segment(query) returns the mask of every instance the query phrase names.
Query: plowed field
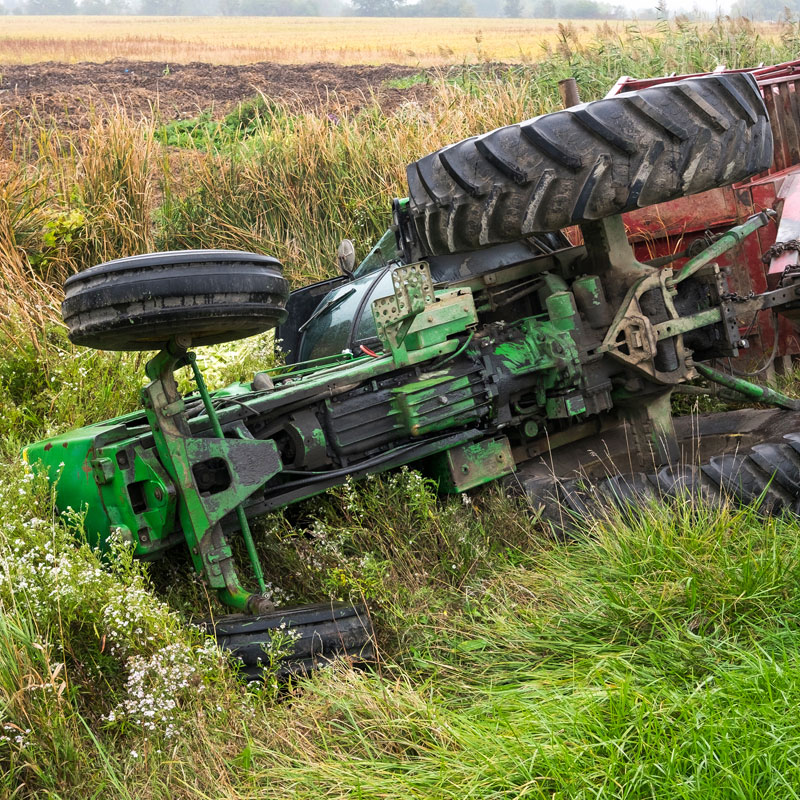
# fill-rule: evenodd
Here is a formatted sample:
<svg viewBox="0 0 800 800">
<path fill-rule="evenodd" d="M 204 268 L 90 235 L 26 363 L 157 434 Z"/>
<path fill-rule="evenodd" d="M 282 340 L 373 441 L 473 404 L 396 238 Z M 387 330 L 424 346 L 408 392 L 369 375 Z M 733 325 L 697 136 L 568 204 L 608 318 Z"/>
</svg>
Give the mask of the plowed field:
<svg viewBox="0 0 800 800">
<path fill-rule="evenodd" d="M 204 63 L 174 64 L 126 60 L 114 60 L 104 63 L 81 63 L 71 64 L 48 62 L 29 65 L 7 65 L 0 68 L 0 112 L 25 117 L 35 113 L 69 127 L 79 127 L 92 112 L 117 105 L 136 115 L 150 115 L 156 112 L 164 120 L 192 117 L 209 108 L 221 115 L 240 101 L 261 93 L 270 98 L 286 102 L 301 108 L 319 108 L 339 102 L 357 108 L 374 94 L 387 110 L 423 92 L 424 86 L 395 90 L 386 85 L 388 81 L 415 74 L 415 69 L 398 65 L 344 66 L 323 63 L 294 65 L 259 63 L 247 65 L 215 65 Z"/>
</svg>

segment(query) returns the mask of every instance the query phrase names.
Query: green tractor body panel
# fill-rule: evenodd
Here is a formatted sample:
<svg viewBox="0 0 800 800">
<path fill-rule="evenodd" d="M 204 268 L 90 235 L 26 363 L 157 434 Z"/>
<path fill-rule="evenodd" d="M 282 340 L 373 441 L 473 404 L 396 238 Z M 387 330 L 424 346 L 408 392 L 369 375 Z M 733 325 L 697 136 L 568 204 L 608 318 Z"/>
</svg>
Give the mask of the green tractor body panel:
<svg viewBox="0 0 800 800">
<path fill-rule="evenodd" d="M 580 274 L 575 264 L 590 264 L 583 248 L 566 248 L 536 257 L 506 252 L 508 267 L 485 272 L 478 259 L 469 270 L 461 263 L 456 280 L 436 283 L 428 262 L 373 264 L 361 276 L 333 287 L 299 325 L 317 358 L 260 372 L 252 380 L 208 393 L 195 359 L 177 340 L 146 365 L 150 383 L 141 391 L 144 410 L 30 445 L 24 453 L 34 469 L 46 471 L 55 486 L 58 509 L 83 515 L 84 532 L 91 545 L 105 551 L 112 535 L 132 544 L 137 558 L 158 559 L 173 545 L 185 542 L 197 569 L 227 605 L 250 611 L 261 601 L 239 581 L 228 536 L 240 530 L 259 586 L 264 580 L 247 520 L 320 493 L 343 481 L 413 463 L 435 479 L 444 492 L 463 492 L 515 471 L 517 463 L 571 435 L 570 426 L 620 411 L 640 424 L 643 446 L 659 460 L 671 425 L 659 353 L 673 341 L 676 352 L 713 332 L 722 354 L 735 352 L 732 329 L 724 326 L 729 301 L 717 270 L 677 281 L 628 257 L 621 224 L 611 219 L 601 228 L 606 254 L 622 260 L 620 271 L 629 285 L 615 317 L 610 306 L 614 260 L 605 276 Z M 198 392 L 181 396 L 173 373 L 185 365 L 192 368 Z M 656 293 L 674 316 L 649 321 L 647 307 Z M 754 307 L 788 302 L 786 290 L 746 301 Z M 697 375 L 687 359 L 670 367 L 678 381 Z M 740 228 L 744 236 L 769 219 L 763 214 Z M 373 346 L 342 347 L 359 341 L 359 330 Z M 677 311 L 684 295 L 699 305 Z M 370 326 L 358 315 L 368 308 Z M 382 260 L 386 244 L 374 252 Z"/>
<path fill-rule="evenodd" d="M 64 512 L 70 509 L 82 516 L 82 527 L 90 546 L 107 552 L 109 536 L 116 535 L 129 543 L 136 542 L 135 555 L 147 559 L 154 558 L 183 537 L 176 530 L 176 494 L 162 466 L 152 451 L 141 446 L 142 434 L 133 431 L 149 431 L 143 412 L 136 412 L 101 424 L 88 426 L 29 446 L 24 450 L 24 457 L 35 469 L 46 472 L 55 486 L 56 503 L 59 510 Z"/>
<path fill-rule="evenodd" d="M 81 513 L 88 542 L 104 551 L 112 534 L 134 545 L 135 556 L 152 560 L 186 537 L 187 526 L 199 531 L 191 545 L 199 567 L 221 591 L 229 591 L 223 569 L 213 566 L 230 558 L 230 548 L 218 542 L 212 553 L 203 555 L 202 530 L 219 526 L 220 533 L 236 528 L 238 512 L 247 517 L 318 494 L 347 475 L 378 472 L 413 461 L 439 481 L 444 491 L 464 491 L 515 470 L 510 440 L 496 433 L 511 422 L 538 430 L 549 403 L 562 406 L 570 396 L 581 397 L 582 370 L 574 330 L 575 306 L 567 300 L 544 305 L 546 313 L 488 329 L 477 339 L 478 312 L 470 288 L 435 290 L 426 265 L 411 264 L 388 272 L 394 293 L 373 301 L 374 326 L 381 352 L 371 356 L 346 354 L 266 371 L 251 383 L 236 383 L 212 393 L 204 391 L 182 397 L 169 387 L 168 375 L 184 361 L 162 353 L 147 366 L 153 381 L 143 393 L 144 410 L 30 445 L 24 454 L 35 469 L 45 471 L 55 483 L 57 508 Z M 508 403 L 522 391 L 525 398 L 512 409 Z M 276 423 L 278 437 L 263 436 Z M 550 282 L 559 291 L 562 283 Z"/>
</svg>

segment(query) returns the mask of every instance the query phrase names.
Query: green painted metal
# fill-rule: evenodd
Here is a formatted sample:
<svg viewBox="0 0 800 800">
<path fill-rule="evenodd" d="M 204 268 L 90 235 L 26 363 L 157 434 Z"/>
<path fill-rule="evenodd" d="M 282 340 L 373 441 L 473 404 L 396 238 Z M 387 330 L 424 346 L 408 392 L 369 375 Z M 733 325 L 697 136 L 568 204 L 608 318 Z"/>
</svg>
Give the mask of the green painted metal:
<svg viewBox="0 0 800 800">
<path fill-rule="evenodd" d="M 523 430 L 524 434 L 527 438 L 532 439 L 536 437 L 540 433 L 540 428 L 538 423 L 532 420 L 528 420 L 528 421 L 524 423 Z"/>
<path fill-rule="evenodd" d="M 224 426 L 243 404 L 262 402 L 266 392 L 253 391 L 253 384 L 236 384 L 210 394 L 194 356 L 178 341 L 147 363 L 146 372 L 151 381 L 142 391 L 143 412 L 102 426 L 91 427 L 25 449 L 28 459 L 51 472 L 59 467 L 52 453 L 69 460 L 68 479 L 63 482 L 63 498 L 82 498 L 86 507 L 86 526 L 91 543 L 105 548 L 109 534 L 116 530 L 135 545 L 136 556 L 150 557 L 184 538 L 196 568 L 226 603 L 239 610 L 252 609 L 259 599 L 239 581 L 230 545 L 220 523 L 235 513 L 260 592 L 265 590 L 264 578 L 243 504 L 283 468 L 275 440 L 244 438 L 241 426 L 226 437 Z M 433 320 L 415 328 L 416 314 L 406 315 L 409 321 L 392 355 L 375 358 L 337 357 L 273 372 L 274 387 L 267 395 L 277 404 L 328 390 L 332 384 L 362 384 L 405 366 L 452 355 L 469 344 L 447 336 L 464 332 L 476 319 L 470 291 L 413 296 L 411 308 Z M 423 409 L 441 382 L 433 378 L 411 380 L 405 392 L 397 392 L 398 407 L 407 410 L 403 424 L 408 436 L 421 436 L 474 420 L 475 400 L 463 395 L 468 387 L 464 380 L 443 377 L 454 400 L 445 410 L 437 396 L 433 413 Z M 187 401 L 179 394 L 173 372 L 186 364 L 191 367 L 202 405 L 210 428 L 210 435 L 193 436 L 187 418 Z M 324 453 L 329 441 L 319 424 L 310 429 L 311 445 Z M 201 490 L 198 483 L 198 470 L 213 474 L 215 482 Z M 154 447 L 148 450 L 140 444 L 144 432 L 152 435 Z M 217 411 L 215 401 L 234 397 L 237 402 Z M 59 498 L 59 505 L 64 511 L 69 503 Z"/>
<path fill-rule="evenodd" d="M 235 509 L 241 532 L 243 536 L 251 565 L 261 593 L 266 593 L 266 586 L 263 575 L 263 571 L 257 554 L 249 525 L 241 501 Z M 187 357 L 193 372 L 194 379 L 214 432 L 218 439 L 224 440 L 224 435 L 202 374 L 198 367 L 195 353 L 188 353 Z M 247 492 L 241 499 L 246 499 L 252 492 Z M 232 482 L 237 477 L 235 473 L 231 477 Z"/>
<path fill-rule="evenodd" d="M 546 299 L 546 306 L 550 320 L 555 328 L 560 331 L 569 331 L 574 330 L 577 311 L 572 293 L 565 291 L 560 291 L 549 295 Z"/>
<path fill-rule="evenodd" d="M 177 368 L 193 361 L 177 341 L 148 362 L 146 372 L 152 381 L 142 390 L 142 399 L 160 460 L 175 485 L 179 497 L 178 512 L 181 527 L 196 569 L 204 574 L 210 585 L 228 605 L 240 610 L 251 609 L 257 598 L 241 585 L 235 566 L 232 551 L 219 523 L 282 468 L 276 445 L 272 440 L 228 440 L 219 435 L 223 432 L 216 417 L 211 420 L 217 439 L 194 439 L 184 416 L 185 404 L 177 389 L 174 373 Z M 196 469 L 203 464 L 224 464 L 227 484 L 202 493 L 198 487 Z M 202 396 L 204 388 L 202 377 L 198 389 Z M 205 403 L 211 404 L 206 392 Z"/>
<path fill-rule="evenodd" d="M 379 337 L 386 352 L 390 352 L 395 366 L 400 367 L 418 362 L 413 352 L 423 353 L 428 348 L 443 344 L 453 335 L 462 332 L 469 326 L 477 323 L 477 316 L 471 291 L 467 289 L 435 292 L 428 265 L 423 262 L 395 268 L 392 272 L 394 295 L 374 300 L 371 306 Z"/>
<path fill-rule="evenodd" d="M 174 485 L 154 453 L 138 445 L 142 431 L 150 431 L 143 413 L 135 412 L 102 424 L 92 425 L 27 446 L 22 455 L 36 471 L 45 471 L 54 485 L 56 507 L 63 512 L 71 507 L 83 516 L 83 532 L 92 547 L 107 552 L 109 535 L 116 534 L 136 545 L 134 552 L 137 557 L 147 559 L 156 558 L 182 538 L 176 531 L 176 503 Z"/>
<path fill-rule="evenodd" d="M 671 279 L 671 284 L 676 285 L 697 272 L 701 268 L 740 243 L 744 238 L 769 222 L 776 215 L 772 210 L 761 212 L 751 217 L 744 223 L 728 230 L 715 242 L 699 254 L 685 263 L 678 274 Z"/>
<path fill-rule="evenodd" d="M 432 477 L 437 480 L 440 491 L 448 493 L 460 493 L 512 473 L 516 468 L 509 441 L 506 437 L 492 438 L 454 447 L 428 461 L 427 468 Z"/>
<path fill-rule="evenodd" d="M 757 402 L 761 402 L 795 411 L 800 411 L 800 400 L 788 396 L 769 387 L 757 385 L 742 378 L 725 374 L 704 364 L 696 364 L 695 367 L 701 375 L 746 397 Z"/>
<path fill-rule="evenodd" d="M 290 376 L 295 378 L 303 375 L 319 373 L 322 369 L 337 367 L 343 364 L 351 364 L 357 361 L 366 361 L 370 357 L 354 358 L 353 353 L 343 353 L 314 359 L 310 359 L 299 364 L 276 366 L 256 374 L 264 374 L 275 380 L 283 377 Z"/>
<path fill-rule="evenodd" d="M 678 318 L 659 323 L 653 326 L 656 337 L 659 341 L 675 337 L 676 335 L 690 332 L 721 321 L 722 317 L 720 308 L 716 307 Z"/>
<path fill-rule="evenodd" d="M 568 331 L 560 330 L 558 325 L 566 327 L 570 325 L 569 317 L 554 321 L 530 318 L 523 320 L 515 326 L 522 334 L 518 339 L 501 343 L 495 346 L 494 351 L 502 357 L 504 366 L 514 375 L 520 375 L 552 369 L 552 374 L 544 380 L 547 388 L 563 380 L 562 375 L 554 368 L 559 367 L 569 376 L 574 379 L 580 371 L 580 359 L 575 341 Z"/>
<path fill-rule="evenodd" d="M 443 430 L 475 420 L 479 401 L 471 389 L 471 384 L 468 376 L 454 377 L 445 372 L 398 387 L 393 391 L 400 418 L 408 435 L 416 437 Z"/>
<path fill-rule="evenodd" d="M 568 418 L 582 414 L 586 411 L 585 399 L 580 393 L 576 392 L 566 395 L 559 395 L 547 398 L 545 404 L 545 409 L 547 416 L 552 419 Z"/>
<path fill-rule="evenodd" d="M 198 571 L 226 604 L 243 612 L 264 610 L 264 579 L 248 517 L 315 495 L 344 479 L 411 463 L 423 463 L 445 492 L 465 491 L 514 471 L 514 455 L 533 457 L 597 431 L 613 413 L 632 423 L 636 451 L 659 465 L 677 457 L 669 400 L 673 386 L 700 373 L 756 400 L 797 408 L 799 402 L 692 362 L 690 350 L 683 349 L 683 335 L 708 325 L 724 325 L 721 303 L 679 316 L 672 301 L 681 282 L 715 257 L 764 223 L 754 217 L 693 261 L 677 277 L 636 262 L 619 218 L 584 225 L 585 246 L 563 259 L 548 255 L 484 274 L 467 271 L 463 281 L 436 289 L 427 262 L 400 264 L 387 271 L 379 286 L 393 293 L 370 302 L 380 345 L 376 356 L 344 353 L 263 371 L 252 381 L 209 392 L 188 341 L 174 341 L 146 365 L 149 383 L 142 391 L 143 411 L 28 446 L 25 458 L 53 479 L 59 509 L 84 510 L 87 539 L 103 549 L 114 531 L 132 543 L 137 557 L 156 558 L 177 542 L 184 542 Z M 228 538 L 240 529 L 258 590 L 253 593 L 240 579 Z M 370 271 L 396 250 L 394 233 L 382 240 L 362 267 Z M 198 392 L 184 397 L 178 391 L 174 371 L 190 365 Z M 657 352 L 674 340 L 677 368 L 671 373 L 654 367 Z M 326 309 L 325 298 L 314 312 L 342 323 L 343 303 Z M 663 300 L 663 309 L 648 316 L 647 292 Z M 373 296 L 356 294 L 365 309 Z"/>
<path fill-rule="evenodd" d="M 571 288 L 574 293 L 576 290 L 586 292 L 593 306 L 600 306 L 602 303 L 602 285 L 599 276 L 595 275 L 586 275 L 578 278 L 574 281 Z"/>
</svg>

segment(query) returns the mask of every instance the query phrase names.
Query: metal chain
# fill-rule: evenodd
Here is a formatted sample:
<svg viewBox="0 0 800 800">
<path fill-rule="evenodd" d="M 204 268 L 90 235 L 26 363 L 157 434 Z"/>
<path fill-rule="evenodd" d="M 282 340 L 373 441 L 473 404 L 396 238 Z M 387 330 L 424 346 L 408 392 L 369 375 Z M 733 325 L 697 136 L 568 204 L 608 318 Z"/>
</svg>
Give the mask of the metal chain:
<svg viewBox="0 0 800 800">
<path fill-rule="evenodd" d="M 748 295 L 744 296 L 734 292 L 725 293 L 720 295 L 720 301 L 729 301 L 735 303 L 742 303 L 747 302 L 755 298 L 756 296 L 755 292 L 751 291 Z"/>
<path fill-rule="evenodd" d="M 761 259 L 764 264 L 768 264 L 772 259 L 787 251 L 793 251 L 800 252 L 800 240 L 796 239 L 792 239 L 784 242 L 776 242 L 763 254 Z"/>
</svg>

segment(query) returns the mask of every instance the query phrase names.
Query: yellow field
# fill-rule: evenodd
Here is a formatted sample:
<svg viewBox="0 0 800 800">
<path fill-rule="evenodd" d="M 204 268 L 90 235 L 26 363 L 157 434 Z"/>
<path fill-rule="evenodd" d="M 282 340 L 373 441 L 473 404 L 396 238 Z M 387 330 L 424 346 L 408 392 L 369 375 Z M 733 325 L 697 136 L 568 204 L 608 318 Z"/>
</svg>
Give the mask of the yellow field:
<svg viewBox="0 0 800 800">
<path fill-rule="evenodd" d="M 0 63 L 104 61 L 117 57 L 185 63 L 191 61 L 237 64 L 265 61 L 296 63 L 326 61 L 343 64 L 393 63 L 424 66 L 490 60 L 513 62 L 538 60 L 544 48 L 558 43 L 560 20 L 523 19 L 394 19 L 378 18 L 158 17 L 0 16 Z M 653 23 L 630 23 L 583 20 L 570 23 L 577 38 L 589 40 L 600 25 L 609 34 L 608 26 L 622 35 L 631 24 L 646 29 Z"/>
</svg>

